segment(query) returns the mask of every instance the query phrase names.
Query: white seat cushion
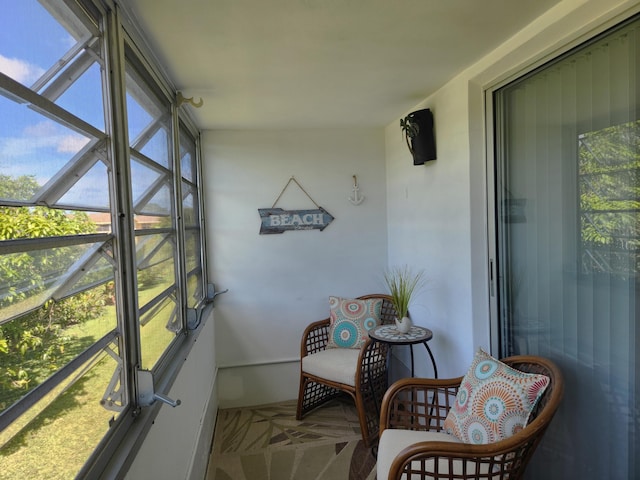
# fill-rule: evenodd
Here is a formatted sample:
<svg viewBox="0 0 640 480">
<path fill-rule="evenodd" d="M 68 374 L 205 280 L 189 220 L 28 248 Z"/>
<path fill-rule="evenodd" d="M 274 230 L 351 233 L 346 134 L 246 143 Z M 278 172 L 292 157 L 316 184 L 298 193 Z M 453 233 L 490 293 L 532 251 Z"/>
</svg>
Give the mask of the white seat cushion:
<svg viewBox="0 0 640 480">
<path fill-rule="evenodd" d="M 355 387 L 355 379 L 360 349 L 336 348 L 329 348 L 327 349 L 302 358 L 302 370 L 307 373 L 325 379 Z"/>
<path fill-rule="evenodd" d="M 412 444 L 427 441 L 442 441 L 456 443 L 462 443 L 455 436 L 442 432 L 414 431 L 410 430 L 390 429 L 385 429 L 381 437 L 379 443 L 377 462 L 377 480 L 388 480 L 389 470 L 394 459 L 402 450 Z M 443 472 L 447 472 L 447 462 L 442 460 L 439 471 Z M 460 467 L 458 474 L 463 471 Z M 454 463 L 454 470 L 458 470 L 455 465 Z"/>
</svg>

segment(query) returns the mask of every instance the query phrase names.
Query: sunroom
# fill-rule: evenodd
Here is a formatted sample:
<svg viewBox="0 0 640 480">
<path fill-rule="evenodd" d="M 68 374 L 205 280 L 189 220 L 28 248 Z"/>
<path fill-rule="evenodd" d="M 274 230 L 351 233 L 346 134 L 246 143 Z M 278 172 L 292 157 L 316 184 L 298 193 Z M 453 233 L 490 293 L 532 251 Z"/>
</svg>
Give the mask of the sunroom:
<svg viewBox="0 0 640 480">
<path fill-rule="evenodd" d="M 526 353 L 548 357 L 559 365 L 567 382 L 563 403 L 529 467 L 529 478 L 636 478 L 640 475 L 638 287 L 640 236 L 640 4 L 637 0 L 447 1 L 280 0 L 273 2 L 134 0 L 26 0 L 3 6 L 0 35 L 0 478 L 205 478 L 218 410 L 296 399 L 298 391 L 301 334 L 308 323 L 328 316 L 328 297 L 385 293 L 384 271 L 405 264 L 424 271 L 426 283 L 411 306 L 412 320 L 434 332 L 430 344 L 441 378 L 462 375 L 480 346 L 497 357 Z M 426 109 L 433 113 L 436 157 L 416 166 L 399 124 L 409 113 Z M 261 230 L 260 209 L 308 212 L 307 225 L 270 235 Z M 410 375 L 408 352 L 397 350 L 393 359 L 394 376 Z M 418 358 L 415 376 L 434 376 L 432 364 Z"/>
</svg>

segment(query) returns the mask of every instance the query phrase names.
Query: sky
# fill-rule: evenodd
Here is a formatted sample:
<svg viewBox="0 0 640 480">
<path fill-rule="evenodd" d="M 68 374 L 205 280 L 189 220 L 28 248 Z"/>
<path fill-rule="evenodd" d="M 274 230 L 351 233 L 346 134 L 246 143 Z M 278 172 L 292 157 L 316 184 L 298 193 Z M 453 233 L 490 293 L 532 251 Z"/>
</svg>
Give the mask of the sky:
<svg viewBox="0 0 640 480">
<path fill-rule="evenodd" d="M 34 111 L 3 96 L 0 100 L 0 173 L 13 176 L 37 173 L 37 180 L 41 185 L 52 176 L 81 148 L 87 143 L 90 139 Z M 36 0 L 0 0 L 3 13 L 0 17 L 0 72 L 29 87 L 52 66 L 77 42 Z M 103 117 L 99 104 L 80 99 L 77 103 L 76 114 L 103 128 L 96 118 Z M 59 104 L 71 97 L 62 95 Z M 83 115 L 82 104 L 90 108 Z M 85 79 L 83 92 L 87 92 Z M 101 96 L 98 83 L 98 94 Z"/>
<path fill-rule="evenodd" d="M 83 135 L 41 114 L 24 104 L 17 103 L 0 89 L 0 174 L 14 177 L 26 174 L 35 174 L 39 184 L 43 185 L 59 171 L 81 148 L 94 139 Z M 28 87 L 32 86 L 42 75 L 59 62 L 76 43 L 89 37 L 89 31 L 69 32 L 36 0 L 0 0 L 0 72 Z M 101 65 L 95 61 L 92 66 L 54 102 L 99 130 L 105 131 Z M 67 195 L 67 200 L 104 207 L 108 205 L 108 190 L 106 166 L 100 161 Z M 130 134 L 133 138 L 150 122 L 151 116 L 129 97 L 127 104 L 129 110 Z M 143 153 L 153 156 L 161 156 L 156 150 L 152 141 Z M 149 175 L 141 172 L 137 175 L 141 182 L 149 182 Z M 51 0 L 51 4 L 61 6 L 60 0 Z"/>
</svg>

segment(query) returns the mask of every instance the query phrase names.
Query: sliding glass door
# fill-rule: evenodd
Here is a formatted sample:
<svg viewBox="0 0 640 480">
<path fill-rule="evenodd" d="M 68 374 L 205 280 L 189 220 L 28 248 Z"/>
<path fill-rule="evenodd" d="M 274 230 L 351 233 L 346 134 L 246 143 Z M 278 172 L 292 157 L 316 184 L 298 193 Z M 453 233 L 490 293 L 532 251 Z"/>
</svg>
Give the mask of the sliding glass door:
<svg viewBox="0 0 640 480">
<path fill-rule="evenodd" d="M 498 282 L 497 309 L 500 355 L 527 354 L 542 355 L 556 361 L 565 375 L 566 385 L 564 400 L 528 471 L 528 478 L 563 479 L 640 479 L 640 377 L 640 281 L 640 21 L 636 18 L 494 92 L 495 136 L 495 214 Z"/>
</svg>

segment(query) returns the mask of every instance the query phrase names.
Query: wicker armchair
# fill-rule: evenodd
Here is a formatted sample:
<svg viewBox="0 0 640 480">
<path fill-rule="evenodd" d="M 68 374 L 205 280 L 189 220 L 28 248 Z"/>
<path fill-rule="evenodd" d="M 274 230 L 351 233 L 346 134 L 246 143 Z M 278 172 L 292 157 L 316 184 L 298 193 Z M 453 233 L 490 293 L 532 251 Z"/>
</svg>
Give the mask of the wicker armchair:
<svg viewBox="0 0 640 480">
<path fill-rule="evenodd" d="M 421 479 L 494 480 L 503 479 L 516 480 L 522 477 L 526 466 L 556 411 L 563 395 L 563 378 L 558 368 L 550 360 L 533 356 L 516 356 L 501 360 L 514 368 L 525 372 L 543 374 L 550 378 L 550 383 L 535 407 L 528 423 L 521 431 L 504 440 L 484 445 L 473 445 L 463 443 L 444 432 L 443 425 L 463 377 L 451 379 L 436 379 L 406 378 L 394 383 L 385 394 L 381 408 L 380 431 L 380 442 L 378 452 L 378 480 Z"/>
<path fill-rule="evenodd" d="M 343 394 L 349 395 L 355 403 L 365 446 L 370 447 L 377 437 L 379 428 L 379 408 L 383 395 L 387 388 L 387 357 L 389 350 L 388 345 L 368 340 L 361 349 L 326 349 L 329 336 L 330 319 L 329 318 L 311 323 L 303 333 L 301 344 L 301 359 L 300 382 L 296 417 L 299 421 L 310 411 Z M 333 372 L 331 368 L 327 368 L 327 373 L 321 377 L 304 371 L 312 361 L 316 361 L 328 354 L 345 357 L 336 360 L 332 358 L 330 363 L 343 362 L 340 374 Z M 372 294 L 359 297 L 357 299 L 367 299 L 382 298 L 381 320 L 383 324 L 392 323 L 396 315 L 389 296 L 382 294 Z"/>
</svg>

